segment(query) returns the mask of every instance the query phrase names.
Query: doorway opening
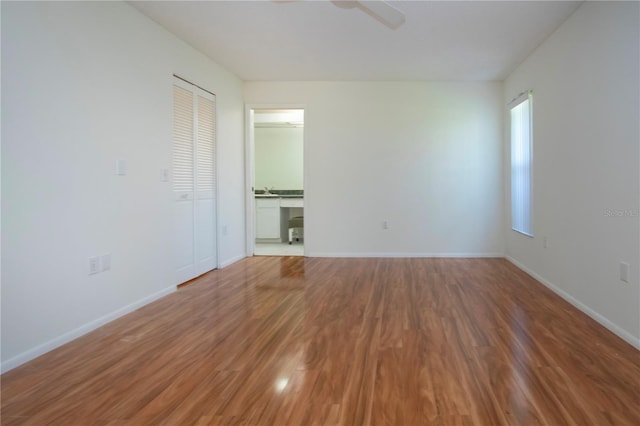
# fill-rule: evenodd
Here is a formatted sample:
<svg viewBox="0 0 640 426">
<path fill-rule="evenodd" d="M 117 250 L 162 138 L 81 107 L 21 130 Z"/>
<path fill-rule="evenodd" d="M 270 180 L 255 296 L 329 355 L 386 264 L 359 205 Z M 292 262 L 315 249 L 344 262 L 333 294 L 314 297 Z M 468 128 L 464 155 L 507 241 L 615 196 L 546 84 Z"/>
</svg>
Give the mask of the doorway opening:
<svg viewBox="0 0 640 426">
<path fill-rule="evenodd" d="M 247 250 L 249 255 L 292 256 L 304 256 L 304 109 L 291 107 L 248 107 L 248 131 L 249 135 L 248 164 L 249 175 L 247 180 L 252 188 L 249 192 L 247 223 Z"/>
</svg>

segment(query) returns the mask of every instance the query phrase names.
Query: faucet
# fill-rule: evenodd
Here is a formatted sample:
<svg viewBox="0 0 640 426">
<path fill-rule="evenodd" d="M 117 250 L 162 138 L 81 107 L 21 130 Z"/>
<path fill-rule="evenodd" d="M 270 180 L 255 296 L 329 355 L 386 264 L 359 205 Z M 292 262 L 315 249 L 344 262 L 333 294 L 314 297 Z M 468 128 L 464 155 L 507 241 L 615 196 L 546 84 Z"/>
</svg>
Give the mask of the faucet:
<svg viewBox="0 0 640 426">
<path fill-rule="evenodd" d="M 267 195 L 271 194 L 271 192 L 269 191 L 273 190 L 273 187 L 269 188 L 265 186 L 264 189 L 265 190 L 264 194 Z"/>
</svg>

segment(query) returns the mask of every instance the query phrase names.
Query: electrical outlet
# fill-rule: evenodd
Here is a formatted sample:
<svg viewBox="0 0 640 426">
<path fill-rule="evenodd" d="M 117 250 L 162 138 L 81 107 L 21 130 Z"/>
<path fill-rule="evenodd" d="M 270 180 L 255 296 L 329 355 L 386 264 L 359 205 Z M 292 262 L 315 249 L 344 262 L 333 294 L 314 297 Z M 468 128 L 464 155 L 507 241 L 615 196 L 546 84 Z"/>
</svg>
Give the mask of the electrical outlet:
<svg viewBox="0 0 640 426">
<path fill-rule="evenodd" d="M 383 229 L 387 229 L 389 228 L 389 224 L 388 220 L 384 220 L 382 223 L 382 227 Z"/>
<path fill-rule="evenodd" d="M 548 241 L 546 236 L 544 236 L 543 239 L 543 248 L 547 248 L 548 246 Z"/>
<path fill-rule="evenodd" d="M 228 234 L 228 227 L 227 225 L 223 225 L 222 228 L 222 234 L 223 236 L 227 236 Z"/>
<path fill-rule="evenodd" d="M 627 283 L 629 282 L 629 269 L 630 265 L 628 263 L 624 262 L 620 262 L 619 267 L 620 280 Z"/>
<path fill-rule="evenodd" d="M 162 168 L 160 171 L 160 180 L 163 182 L 168 182 L 169 180 L 169 169 L 165 168 Z"/>
<path fill-rule="evenodd" d="M 89 257 L 89 275 L 91 275 L 96 274 L 100 272 L 100 261 L 99 257 L 95 256 L 91 256 L 93 257 Z"/>
<path fill-rule="evenodd" d="M 109 253 L 105 254 L 100 257 L 101 271 L 107 271 L 111 269 L 111 255 L 112 254 Z"/>
</svg>

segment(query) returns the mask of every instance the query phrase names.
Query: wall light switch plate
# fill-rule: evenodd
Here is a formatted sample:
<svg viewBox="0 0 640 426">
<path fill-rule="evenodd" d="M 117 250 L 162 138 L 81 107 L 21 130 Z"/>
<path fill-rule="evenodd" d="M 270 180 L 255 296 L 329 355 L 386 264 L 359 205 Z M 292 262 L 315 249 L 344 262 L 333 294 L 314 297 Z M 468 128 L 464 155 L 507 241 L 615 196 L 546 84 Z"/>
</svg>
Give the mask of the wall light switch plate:
<svg viewBox="0 0 640 426">
<path fill-rule="evenodd" d="M 168 182 L 169 180 L 169 169 L 165 168 L 162 168 L 161 171 L 161 178 L 160 178 L 162 182 Z"/>
<path fill-rule="evenodd" d="M 620 280 L 624 282 L 629 282 L 629 269 L 630 265 L 628 263 L 624 262 L 620 262 L 619 268 L 620 270 Z"/>
<path fill-rule="evenodd" d="M 111 269 L 111 255 L 112 254 L 109 253 L 105 254 L 100 257 L 101 271 L 107 271 Z"/>
<path fill-rule="evenodd" d="M 127 174 L 127 161 L 122 159 L 117 159 L 115 165 L 115 174 L 119 176 L 123 176 Z"/>
<path fill-rule="evenodd" d="M 89 257 L 89 275 L 91 275 L 96 274 L 100 272 L 100 261 L 99 257 L 95 256 L 91 256 L 93 257 Z"/>
</svg>

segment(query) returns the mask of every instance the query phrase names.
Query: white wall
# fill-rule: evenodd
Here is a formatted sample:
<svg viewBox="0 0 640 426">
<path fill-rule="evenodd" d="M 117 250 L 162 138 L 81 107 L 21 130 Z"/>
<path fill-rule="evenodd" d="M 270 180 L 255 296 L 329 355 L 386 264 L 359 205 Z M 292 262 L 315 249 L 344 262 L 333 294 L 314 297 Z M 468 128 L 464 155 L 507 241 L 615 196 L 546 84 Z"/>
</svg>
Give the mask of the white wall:
<svg viewBox="0 0 640 426">
<path fill-rule="evenodd" d="M 246 82 L 244 88 L 245 101 L 250 104 L 305 105 L 305 243 L 307 256 L 368 256 L 487 255 L 503 253 L 502 190 L 502 95 L 500 83 L 360 82 Z M 383 220 L 389 220 L 389 230 L 382 229 Z"/>
<path fill-rule="evenodd" d="M 2 370 L 7 370 L 148 301 L 172 291 L 172 208 L 170 183 L 160 182 L 160 168 L 171 168 L 172 96 L 172 73 L 176 73 L 216 93 L 218 116 L 218 153 L 220 200 L 219 230 L 226 225 L 227 235 L 220 234 L 220 264 L 229 263 L 244 256 L 244 156 L 242 82 L 173 36 L 129 6 L 121 2 L 25 3 L 2 3 Z M 112 270 L 88 277 L 88 256 L 112 253 Z M 127 159 L 129 168 L 128 176 L 114 176 L 114 160 Z"/>
<path fill-rule="evenodd" d="M 255 157 L 255 186 L 258 190 L 266 187 L 280 189 L 303 190 L 303 128 L 286 127 L 280 128 L 254 128 Z"/>
<path fill-rule="evenodd" d="M 577 305 L 630 342 L 639 347 L 640 325 L 639 261 L 640 257 L 640 191 L 639 68 L 639 4 L 635 2 L 586 2 L 505 81 L 504 103 L 523 90 L 534 89 L 534 239 L 528 238 L 507 229 L 507 255 Z M 618 279 L 620 260 L 631 264 L 630 283 L 624 283 Z M 546 235 L 549 247 L 542 247 Z"/>
</svg>

